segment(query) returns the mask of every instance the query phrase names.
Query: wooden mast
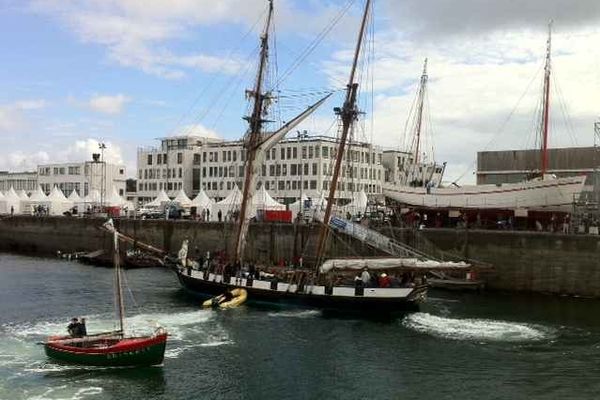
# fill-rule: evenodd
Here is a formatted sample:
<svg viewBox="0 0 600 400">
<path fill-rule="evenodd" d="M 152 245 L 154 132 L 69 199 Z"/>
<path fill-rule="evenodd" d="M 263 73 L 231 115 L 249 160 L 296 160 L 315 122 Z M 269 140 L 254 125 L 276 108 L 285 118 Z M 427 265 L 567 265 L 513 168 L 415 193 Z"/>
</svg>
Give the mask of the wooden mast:
<svg viewBox="0 0 600 400">
<path fill-rule="evenodd" d="M 427 57 L 424 62 L 423 72 L 421 77 L 418 98 L 418 102 L 417 117 L 415 133 L 415 139 L 416 143 L 414 157 L 414 165 L 418 164 L 419 160 L 420 144 L 420 140 L 422 125 L 422 120 L 424 104 L 424 99 L 428 77 L 427 72 Z"/>
<path fill-rule="evenodd" d="M 119 321 L 119 330 L 123 336 L 124 333 L 125 325 L 124 323 L 125 313 L 121 280 L 120 256 L 119 251 L 119 239 L 118 232 L 113 227 L 113 240 L 114 252 L 113 256 L 115 272 L 115 304 L 117 313 L 117 317 Z"/>
<path fill-rule="evenodd" d="M 546 58 L 544 85 L 544 94 L 542 124 L 542 135 L 541 158 L 541 177 L 543 179 L 547 171 L 548 165 L 548 145 L 549 123 L 550 101 L 550 87 L 551 65 L 551 44 L 552 22 L 551 20 L 548 27 L 548 34 Z"/>
<path fill-rule="evenodd" d="M 353 61 L 347 88 L 345 100 L 342 108 L 336 111 L 342 121 L 342 132 L 336 158 L 333 175 L 331 180 L 325 213 L 319 236 L 317 251 L 317 262 L 322 261 L 326 246 L 329 221 L 331 216 L 332 207 L 334 202 L 334 197 L 338 182 L 345 149 L 349 132 L 354 122 L 358 116 L 358 111 L 356 105 L 356 100 L 358 89 L 358 83 L 355 82 L 355 75 L 366 28 L 369 12 L 371 5 L 371 0 L 367 0 L 362 19 Z"/>
<path fill-rule="evenodd" d="M 250 116 L 244 118 L 249 122 L 249 132 L 247 136 L 245 145 L 246 151 L 245 179 L 243 189 L 243 194 L 238 221 L 234 246 L 234 261 L 241 262 L 243 254 L 243 228 L 244 222 L 248 213 L 250 186 L 253 182 L 254 166 L 257 149 L 261 141 L 262 124 L 266 121 L 261 118 L 264 110 L 264 101 L 268 96 L 262 93 L 265 74 L 267 65 L 269 32 L 273 11 L 273 0 L 269 0 L 269 6 L 267 19 L 265 27 L 260 39 L 260 58 L 254 90 L 248 93 L 254 98 L 253 110 Z"/>
</svg>

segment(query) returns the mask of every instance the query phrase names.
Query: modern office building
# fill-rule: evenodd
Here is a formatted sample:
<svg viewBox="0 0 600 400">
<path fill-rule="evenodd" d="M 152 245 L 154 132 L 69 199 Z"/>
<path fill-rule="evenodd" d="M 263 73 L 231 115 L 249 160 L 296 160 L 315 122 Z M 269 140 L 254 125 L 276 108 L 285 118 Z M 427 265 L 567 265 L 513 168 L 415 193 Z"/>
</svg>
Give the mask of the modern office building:
<svg viewBox="0 0 600 400">
<path fill-rule="evenodd" d="M 193 136 L 161 138 L 161 146 L 157 148 L 142 148 L 138 150 L 138 172 L 137 177 L 138 197 L 141 202 L 146 202 L 156 197 L 160 190 L 164 190 L 173 198 L 181 188 L 191 198 L 203 188 L 210 198 L 223 199 L 235 185 L 241 188 L 243 184 L 245 155 L 242 141 L 226 141 Z M 333 172 L 337 141 L 332 137 L 302 135 L 297 138 L 286 139 L 278 143 L 268 152 L 258 180 L 274 198 L 286 203 L 293 202 L 303 194 L 309 197 L 316 197 L 328 191 Z M 369 195 L 381 195 L 384 170 L 382 163 L 383 149 L 367 143 L 354 142 L 348 146 L 338 189 L 336 194 L 339 199 L 348 200 L 352 199 L 352 193 L 363 190 Z"/>
<path fill-rule="evenodd" d="M 101 196 L 109 196 L 112 192 L 113 185 L 121 196 L 125 195 L 126 170 L 124 165 L 117 165 L 103 162 L 98 160 L 74 163 L 47 164 L 38 166 L 38 182 L 44 192 L 49 193 L 55 185 L 67 196 L 74 190 L 82 197 L 86 196 L 93 190 L 97 190 Z"/>
<path fill-rule="evenodd" d="M 37 189 L 38 180 L 37 177 L 37 172 L 16 172 L 0 171 L 0 191 L 4 192 L 10 190 L 11 186 L 16 191 L 21 190 L 25 190 L 28 194 L 32 192 Z"/>
</svg>

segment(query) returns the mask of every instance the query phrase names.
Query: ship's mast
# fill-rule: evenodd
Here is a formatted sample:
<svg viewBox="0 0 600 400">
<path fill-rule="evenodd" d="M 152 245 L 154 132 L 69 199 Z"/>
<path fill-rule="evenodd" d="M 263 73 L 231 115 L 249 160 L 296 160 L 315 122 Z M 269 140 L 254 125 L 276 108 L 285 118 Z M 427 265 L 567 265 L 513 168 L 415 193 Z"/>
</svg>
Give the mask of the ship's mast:
<svg viewBox="0 0 600 400">
<path fill-rule="evenodd" d="M 552 22 L 551 20 L 548 27 L 548 34 L 545 69 L 543 100 L 542 131 L 541 158 L 541 177 L 543 179 L 547 171 L 548 165 L 548 145 L 549 123 L 550 101 L 550 87 L 551 65 L 551 44 Z"/>
<path fill-rule="evenodd" d="M 124 334 L 125 325 L 124 323 L 125 313 L 121 279 L 120 257 L 119 250 L 119 246 L 118 233 L 115 228 L 113 231 L 113 240 L 114 252 L 113 257 L 115 272 L 115 305 L 117 313 L 117 317 L 119 321 L 119 330 L 121 334 Z"/>
<path fill-rule="evenodd" d="M 251 115 L 245 118 L 249 124 L 249 131 L 245 142 L 246 154 L 245 177 L 243 189 L 243 194 L 238 221 L 233 255 L 236 261 L 241 261 L 244 249 L 243 239 L 244 237 L 243 230 L 244 222 L 248 213 L 250 187 L 253 182 L 254 167 L 257 149 L 261 141 L 262 126 L 265 121 L 262 117 L 267 94 L 262 93 L 267 66 L 269 46 L 269 33 L 273 12 L 273 0 L 269 0 L 269 5 L 268 14 L 264 30 L 260 38 L 260 59 L 254 89 L 248 93 L 253 97 L 253 109 Z"/>
<path fill-rule="evenodd" d="M 342 122 L 342 131 L 336 157 L 332 179 L 330 185 L 326 208 L 322 226 L 320 231 L 317 250 L 317 262 L 322 260 L 325 250 L 327 239 L 328 227 L 338 182 L 345 149 L 347 142 L 349 132 L 358 116 L 358 110 L 356 106 L 356 100 L 358 89 L 358 83 L 355 82 L 355 75 L 362 45 L 364 39 L 368 16 L 371 5 L 371 0 L 367 0 L 362 19 L 353 61 L 347 88 L 345 100 L 342 108 L 336 111 L 340 117 Z"/>
<path fill-rule="evenodd" d="M 421 78 L 420 82 L 420 86 L 418 96 L 418 100 L 417 117 L 415 131 L 415 142 L 414 164 L 418 164 L 419 160 L 420 144 L 420 139 L 422 126 L 422 122 L 424 103 L 424 99 L 426 91 L 426 87 L 428 79 L 427 70 L 427 57 L 424 62 L 423 72 Z"/>
</svg>

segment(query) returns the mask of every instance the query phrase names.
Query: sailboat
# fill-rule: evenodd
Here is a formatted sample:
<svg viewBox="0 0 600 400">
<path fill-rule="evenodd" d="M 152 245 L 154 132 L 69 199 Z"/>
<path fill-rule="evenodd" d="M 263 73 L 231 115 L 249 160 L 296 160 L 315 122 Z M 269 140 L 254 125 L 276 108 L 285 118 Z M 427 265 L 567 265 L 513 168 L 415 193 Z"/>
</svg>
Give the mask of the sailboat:
<svg viewBox="0 0 600 400">
<path fill-rule="evenodd" d="M 441 167 L 434 164 L 432 172 L 418 159 L 421 122 L 421 117 L 416 118 L 418 122 L 413 136 L 417 146 L 412 161 L 406 170 L 410 172 L 411 179 L 402 179 L 407 175 L 397 174 L 392 181 L 384 183 L 383 192 L 386 197 L 408 206 L 437 209 L 493 209 L 510 210 L 523 209 L 535 211 L 547 211 L 570 212 L 575 201 L 583 189 L 586 177 L 580 176 L 557 178 L 548 173 L 548 142 L 549 130 L 551 67 L 551 23 L 548 34 L 543 91 L 543 107 L 540 125 L 542 136 L 540 152 L 540 166 L 535 178 L 516 183 L 442 187 L 441 182 L 445 166 Z M 426 89 L 427 79 L 426 69 L 424 69 L 419 89 L 417 112 L 422 114 L 424 94 Z M 415 176 L 413 171 L 421 171 L 421 176 Z"/>
<path fill-rule="evenodd" d="M 248 301 L 293 304 L 303 307 L 372 313 L 391 312 L 415 308 L 426 296 L 428 286 L 422 277 L 429 269 L 468 269 L 469 265 L 462 262 L 438 262 L 417 257 L 397 258 L 357 258 L 325 259 L 329 235 L 342 221 L 333 215 L 334 199 L 350 131 L 359 114 L 356 104 L 358 87 L 355 77 L 372 0 L 367 0 L 362 20 L 343 107 L 335 110 L 342 123 L 342 130 L 325 211 L 318 219 L 322 221 L 315 266 L 311 269 L 291 270 L 281 270 L 277 277 L 263 274 L 241 274 L 241 268 L 244 264 L 244 250 L 249 223 L 248 212 L 256 186 L 256 180 L 266 151 L 292 127 L 286 126 L 276 133 L 266 136 L 261 134 L 263 103 L 264 97 L 261 93 L 266 57 L 269 27 L 273 10 L 273 3 L 269 0 L 269 11 L 265 28 L 261 37 L 261 56 L 255 89 L 251 92 L 254 97 L 254 111 L 248 119 L 250 127 L 246 142 L 247 156 L 242 201 L 231 258 L 227 264 L 205 269 L 193 268 L 187 257 L 185 243 L 179 254 L 179 266 L 176 270 L 178 278 L 183 287 L 200 295 L 211 295 L 242 288 L 246 290 Z M 346 278 L 360 272 L 366 268 L 372 273 L 402 271 L 407 276 L 412 274 L 421 275 L 418 279 L 401 287 L 375 287 L 365 286 L 350 278 L 350 284 L 337 283 L 337 278 L 344 273 Z M 297 124 L 326 99 L 322 99 L 287 125 Z"/>
<path fill-rule="evenodd" d="M 63 362 L 81 365 L 121 367 L 128 366 L 149 366 L 162 364 L 167 340 L 167 332 L 161 327 L 157 328 L 151 336 L 127 336 L 125 329 L 125 313 L 122 289 L 122 282 L 118 248 L 119 240 L 119 234 L 114 227 L 110 219 L 102 228 L 113 234 L 114 250 L 115 284 L 115 299 L 117 312 L 118 330 L 77 337 L 70 336 L 51 336 L 44 343 L 45 354 L 51 358 Z"/>
</svg>

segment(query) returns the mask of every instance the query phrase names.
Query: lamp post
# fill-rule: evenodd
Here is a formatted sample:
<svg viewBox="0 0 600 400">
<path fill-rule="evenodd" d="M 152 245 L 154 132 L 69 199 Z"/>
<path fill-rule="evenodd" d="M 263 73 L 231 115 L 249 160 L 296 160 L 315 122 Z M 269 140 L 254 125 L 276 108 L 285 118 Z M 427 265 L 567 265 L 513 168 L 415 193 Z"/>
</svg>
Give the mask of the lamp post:
<svg viewBox="0 0 600 400">
<path fill-rule="evenodd" d="M 300 156 L 301 163 L 300 164 L 300 203 L 299 218 L 303 217 L 304 208 L 303 193 L 303 179 L 304 161 L 304 157 L 301 144 L 304 138 L 308 137 L 308 132 L 305 130 L 301 132 L 297 130 L 298 148 L 299 146 L 298 152 Z"/>
<path fill-rule="evenodd" d="M 100 205 L 101 211 L 104 211 L 105 190 L 106 184 L 106 163 L 105 165 L 103 154 L 104 156 L 104 151 L 106 147 L 105 143 L 101 142 L 103 143 L 99 143 L 99 148 L 101 152 L 101 161 L 100 159 L 101 167 L 101 176 L 100 199 Z"/>
</svg>

